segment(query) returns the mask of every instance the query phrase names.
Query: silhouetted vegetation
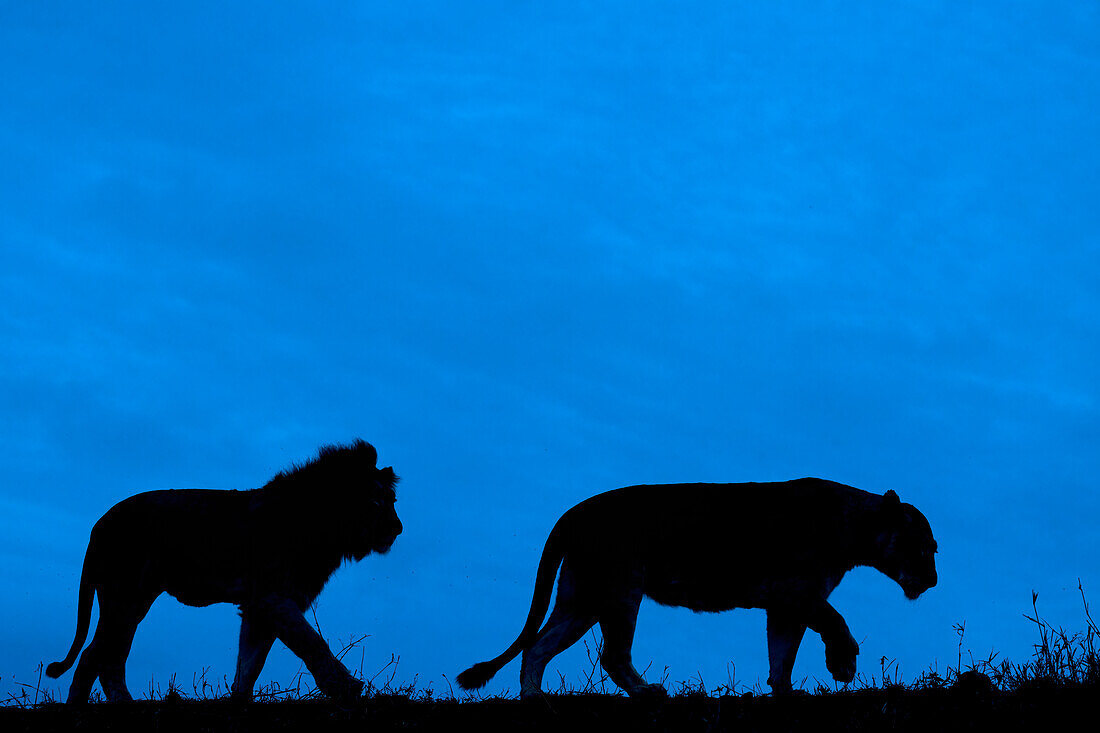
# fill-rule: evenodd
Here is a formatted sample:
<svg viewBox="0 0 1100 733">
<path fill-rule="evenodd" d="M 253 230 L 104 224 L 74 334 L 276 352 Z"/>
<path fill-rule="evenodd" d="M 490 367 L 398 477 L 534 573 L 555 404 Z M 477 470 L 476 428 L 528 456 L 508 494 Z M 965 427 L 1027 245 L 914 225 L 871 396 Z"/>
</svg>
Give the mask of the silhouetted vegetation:
<svg viewBox="0 0 1100 733">
<path fill-rule="evenodd" d="M 521 702 L 508 694 L 497 696 L 477 694 L 420 685 L 417 679 L 396 683 L 400 660 L 396 655 L 374 673 L 364 675 L 361 664 L 355 675 L 364 681 L 364 697 L 342 705 L 323 697 L 303 669 L 285 686 L 273 684 L 257 689 L 254 703 L 233 702 L 229 694 L 230 680 L 209 680 L 204 670 L 184 686 L 173 677 L 164 686 L 150 682 L 141 701 L 119 704 L 61 705 L 39 685 L 24 685 L 0 707 L 0 728 L 6 731 L 115 728 L 120 725 L 163 730 L 216 731 L 247 729 L 279 730 L 312 728 L 374 730 L 425 730 L 448 729 L 512 730 L 613 729 L 665 731 L 793 731 L 838 728 L 858 730 L 1052 729 L 1082 716 L 1093 717 L 1100 686 L 1100 634 L 1080 585 L 1085 627 L 1073 632 L 1049 624 L 1038 612 L 1038 594 L 1033 593 L 1032 611 L 1023 617 L 1036 626 L 1037 638 L 1031 658 L 1020 662 L 996 658 L 974 659 L 965 649 L 965 625 L 957 624 L 958 650 L 955 663 L 941 672 L 933 667 L 906 681 L 892 660 L 881 658 L 876 672 L 859 675 L 849 686 L 803 680 L 803 690 L 782 698 L 763 694 L 758 683 L 749 687 L 730 678 L 712 687 L 700 679 L 674 683 L 661 679 L 671 695 L 668 700 L 633 701 L 622 694 L 599 667 L 599 646 L 587 641 L 589 662 L 577 686 L 560 679 L 558 688 L 537 701 Z M 348 639 L 337 656 L 342 659 L 355 651 L 366 637 Z M 92 703 L 104 700 L 97 689 Z"/>
</svg>

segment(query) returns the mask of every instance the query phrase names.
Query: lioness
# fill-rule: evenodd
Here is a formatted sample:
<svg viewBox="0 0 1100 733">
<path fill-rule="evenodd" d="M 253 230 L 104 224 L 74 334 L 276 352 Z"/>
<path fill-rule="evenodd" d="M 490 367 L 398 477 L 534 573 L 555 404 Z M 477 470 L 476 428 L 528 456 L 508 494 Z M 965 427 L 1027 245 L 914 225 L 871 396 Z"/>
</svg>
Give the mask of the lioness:
<svg viewBox="0 0 1100 733">
<path fill-rule="evenodd" d="M 263 488 L 245 491 L 191 489 L 152 491 L 129 497 L 108 510 L 92 529 L 80 579 L 76 637 L 65 660 L 49 664 L 45 672 L 54 679 L 70 669 L 88 634 L 93 594 L 98 595 L 100 614 L 93 640 L 80 657 L 68 695 L 68 703 L 86 702 L 97 676 L 109 701 L 131 700 L 126 686 L 124 667 L 137 626 L 162 591 L 191 606 L 206 606 L 220 601 L 239 605 L 241 616 L 239 655 L 231 694 L 247 700 L 276 637 L 303 660 L 322 692 L 337 697 L 357 695 L 363 685 L 344 668 L 303 614 L 341 563 L 388 551 L 403 528 L 394 510 L 396 477 L 391 467 L 377 469 L 375 448 L 360 439 L 351 444 L 322 446 L 315 459 L 275 475 Z"/>
<path fill-rule="evenodd" d="M 837 681 L 850 682 L 855 675 L 858 647 L 842 617 L 826 600 L 847 571 L 856 566 L 872 566 L 897 582 L 911 600 L 937 583 L 934 555 L 938 549 L 927 520 L 914 506 L 903 504 L 892 490 L 881 496 L 820 478 L 771 483 L 645 485 L 622 488 L 597 495 L 566 511 L 551 531 L 540 559 L 530 611 L 519 637 L 497 658 L 476 664 L 458 675 L 457 682 L 467 690 L 481 687 L 503 666 L 522 651 L 521 697 L 540 695 L 543 673 L 549 660 L 576 642 L 598 621 L 604 640 L 600 661 L 612 681 L 631 695 L 666 693 L 660 685 L 647 685 L 631 663 L 631 650 L 639 604 L 645 595 L 662 604 L 714 612 L 740 607 L 766 609 L 770 670 L 769 683 L 776 694 L 789 693 L 795 655 L 807 627 L 819 633 L 826 647 L 826 665 Z M 556 603 L 545 625 L 540 629 L 560 564 Z"/>
</svg>

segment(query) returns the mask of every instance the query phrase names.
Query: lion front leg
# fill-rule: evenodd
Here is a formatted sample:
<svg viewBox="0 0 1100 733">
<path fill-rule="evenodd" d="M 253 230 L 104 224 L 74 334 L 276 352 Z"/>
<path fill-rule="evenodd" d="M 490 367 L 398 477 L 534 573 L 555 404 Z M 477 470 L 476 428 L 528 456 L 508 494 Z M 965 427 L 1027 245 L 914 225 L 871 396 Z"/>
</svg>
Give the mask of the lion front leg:
<svg viewBox="0 0 1100 733">
<path fill-rule="evenodd" d="M 251 699 L 254 687 L 276 637 L 274 627 L 262 619 L 262 614 L 257 614 L 249 608 L 241 608 L 241 625 L 236 674 L 231 689 L 232 698 L 245 701 Z"/>
<path fill-rule="evenodd" d="M 807 626 L 798 615 L 785 608 L 768 608 L 767 613 L 767 642 L 769 658 L 769 674 L 768 683 L 775 695 L 784 695 L 793 692 L 791 679 L 795 658 Z"/>
<path fill-rule="evenodd" d="M 811 611 L 807 625 L 820 635 L 826 648 L 826 666 L 835 679 L 839 682 L 847 684 L 854 679 L 856 671 L 856 658 L 859 652 L 859 647 L 841 614 L 826 601 L 822 600 Z"/>
<path fill-rule="evenodd" d="M 845 684 L 849 683 L 854 679 L 857 665 L 856 658 L 859 653 L 859 645 L 849 632 L 838 636 L 830 641 L 826 641 L 826 666 L 836 680 Z"/>
<path fill-rule="evenodd" d="M 354 677 L 333 654 L 325 641 L 309 623 L 295 603 L 286 598 L 271 598 L 253 606 L 253 610 L 263 615 L 265 623 L 269 623 L 275 631 L 275 636 L 300 658 L 314 678 L 318 688 L 328 696 L 339 699 L 353 698 L 361 694 L 363 683 Z"/>
</svg>

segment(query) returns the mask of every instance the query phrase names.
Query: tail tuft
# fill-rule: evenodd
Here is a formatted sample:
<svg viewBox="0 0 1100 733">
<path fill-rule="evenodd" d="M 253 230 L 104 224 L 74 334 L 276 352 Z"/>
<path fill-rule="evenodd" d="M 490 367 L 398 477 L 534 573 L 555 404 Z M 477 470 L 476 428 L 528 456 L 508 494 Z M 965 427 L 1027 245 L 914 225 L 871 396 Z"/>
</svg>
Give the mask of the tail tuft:
<svg viewBox="0 0 1100 733">
<path fill-rule="evenodd" d="M 499 669 L 490 662 L 480 662 L 459 674 L 456 678 L 456 680 L 460 687 L 467 690 L 478 689 L 484 686 L 495 674 Z"/>
<path fill-rule="evenodd" d="M 65 673 L 71 665 L 71 663 L 59 662 L 54 662 L 47 665 L 45 672 L 48 677 L 56 679 Z"/>
</svg>

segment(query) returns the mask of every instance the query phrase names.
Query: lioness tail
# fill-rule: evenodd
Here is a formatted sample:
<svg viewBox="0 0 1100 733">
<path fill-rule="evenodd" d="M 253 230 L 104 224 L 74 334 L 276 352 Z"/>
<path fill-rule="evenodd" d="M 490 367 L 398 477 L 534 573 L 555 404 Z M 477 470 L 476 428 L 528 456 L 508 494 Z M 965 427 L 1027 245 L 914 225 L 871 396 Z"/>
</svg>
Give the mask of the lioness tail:
<svg viewBox="0 0 1100 733">
<path fill-rule="evenodd" d="M 455 680 L 463 689 L 477 689 L 483 686 L 504 666 L 532 644 L 549 606 L 554 582 L 558 568 L 564 558 L 561 541 L 563 517 L 551 531 L 543 550 L 538 567 L 532 601 L 528 617 L 518 637 L 502 654 L 491 660 L 478 663 L 458 675 Z"/>
<path fill-rule="evenodd" d="M 80 652 L 87 637 L 89 628 L 94 591 L 91 568 L 92 543 L 90 543 L 84 559 L 78 593 L 78 612 L 76 633 L 74 641 L 66 657 L 61 661 L 50 663 L 46 668 L 46 675 L 51 678 L 56 678 L 62 675 L 72 666 Z"/>
</svg>

